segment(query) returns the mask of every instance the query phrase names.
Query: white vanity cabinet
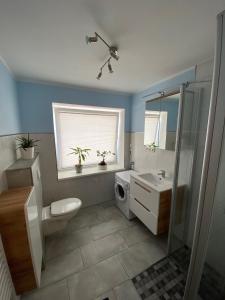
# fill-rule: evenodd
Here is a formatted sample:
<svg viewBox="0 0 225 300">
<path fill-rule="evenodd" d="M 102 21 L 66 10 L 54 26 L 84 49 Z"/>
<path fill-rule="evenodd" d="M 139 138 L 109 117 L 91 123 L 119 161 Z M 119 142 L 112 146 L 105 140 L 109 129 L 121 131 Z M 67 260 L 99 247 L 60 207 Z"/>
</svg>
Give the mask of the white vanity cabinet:
<svg viewBox="0 0 225 300">
<path fill-rule="evenodd" d="M 157 190 L 151 187 L 142 180 L 139 179 L 138 176 L 131 177 L 130 192 L 130 208 L 133 213 L 151 230 L 153 234 L 157 235 L 168 231 L 169 225 L 170 210 L 171 200 L 171 188 L 166 190 L 157 191 Z"/>
</svg>

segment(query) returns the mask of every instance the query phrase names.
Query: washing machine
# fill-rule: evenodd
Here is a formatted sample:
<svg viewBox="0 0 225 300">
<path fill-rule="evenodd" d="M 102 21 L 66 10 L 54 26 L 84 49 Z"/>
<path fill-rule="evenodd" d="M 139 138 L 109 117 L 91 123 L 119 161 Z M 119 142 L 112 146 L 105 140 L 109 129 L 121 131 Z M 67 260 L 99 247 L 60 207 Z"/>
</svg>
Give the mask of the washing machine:
<svg viewBox="0 0 225 300">
<path fill-rule="evenodd" d="M 116 205 L 127 218 L 130 219 L 134 218 L 135 216 L 130 210 L 130 178 L 131 174 L 135 174 L 136 172 L 133 170 L 127 170 L 129 171 L 117 172 L 115 175 L 115 191 Z"/>
</svg>

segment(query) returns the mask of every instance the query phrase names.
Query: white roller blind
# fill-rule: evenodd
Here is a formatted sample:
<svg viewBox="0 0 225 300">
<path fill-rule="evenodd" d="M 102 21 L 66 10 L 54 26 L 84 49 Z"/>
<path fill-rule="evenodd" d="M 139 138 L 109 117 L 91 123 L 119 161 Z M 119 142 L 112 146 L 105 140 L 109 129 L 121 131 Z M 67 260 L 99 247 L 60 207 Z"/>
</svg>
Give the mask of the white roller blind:
<svg viewBox="0 0 225 300">
<path fill-rule="evenodd" d="M 167 112 L 165 111 L 160 111 L 162 112 L 156 111 L 146 111 L 145 114 L 145 124 L 144 141 L 144 145 L 150 145 L 153 143 L 161 149 L 165 149 L 166 142 L 167 124 Z"/>
<path fill-rule="evenodd" d="M 68 154 L 71 152 L 71 147 L 78 147 L 91 149 L 88 157 L 84 164 L 85 166 L 99 163 L 100 158 L 95 155 L 97 150 L 103 151 L 106 150 L 117 154 L 117 146 L 118 126 L 119 114 L 100 111 L 92 111 L 94 112 L 86 111 L 77 111 L 73 109 L 71 112 L 69 110 L 63 111 L 59 111 L 57 115 L 57 131 L 58 152 L 60 168 L 66 168 L 73 167 L 77 162 L 77 157 Z M 107 162 L 112 162 L 116 161 L 116 156 L 107 156 Z"/>
<path fill-rule="evenodd" d="M 146 145 L 150 145 L 154 142 L 157 146 L 158 140 L 159 122 L 160 118 L 160 114 L 161 113 L 152 111 L 151 113 L 150 111 L 145 113 L 145 125 L 144 144 Z"/>
</svg>

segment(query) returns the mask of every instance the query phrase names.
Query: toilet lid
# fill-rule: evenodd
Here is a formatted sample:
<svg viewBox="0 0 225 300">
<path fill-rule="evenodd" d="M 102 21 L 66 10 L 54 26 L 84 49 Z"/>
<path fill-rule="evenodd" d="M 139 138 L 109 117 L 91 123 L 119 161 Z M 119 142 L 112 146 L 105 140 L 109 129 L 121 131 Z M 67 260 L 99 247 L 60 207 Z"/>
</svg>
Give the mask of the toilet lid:
<svg viewBox="0 0 225 300">
<path fill-rule="evenodd" d="M 81 204 L 81 200 L 77 198 L 66 198 L 68 199 L 64 199 L 57 201 L 53 202 L 51 205 L 51 215 L 53 216 L 57 216 L 66 214 L 79 208 L 80 208 Z"/>
</svg>

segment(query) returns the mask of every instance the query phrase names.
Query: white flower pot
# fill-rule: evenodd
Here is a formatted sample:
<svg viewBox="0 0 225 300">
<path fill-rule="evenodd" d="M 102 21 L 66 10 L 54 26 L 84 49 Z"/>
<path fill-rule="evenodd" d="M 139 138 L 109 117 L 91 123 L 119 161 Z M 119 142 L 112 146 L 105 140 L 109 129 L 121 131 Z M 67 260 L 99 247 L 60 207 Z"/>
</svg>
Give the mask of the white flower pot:
<svg viewBox="0 0 225 300">
<path fill-rule="evenodd" d="M 21 153 L 21 158 L 24 159 L 33 159 L 34 157 L 34 147 L 30 147 L 30 148 L 23 149 L 23 148 L 20 149 Z"/>
<path fill-rule="evenodd" d="M 100 170 L 107 170 L 107 164 L 103 165 L 98 164 L 99 171 Z"/>
</svg>

